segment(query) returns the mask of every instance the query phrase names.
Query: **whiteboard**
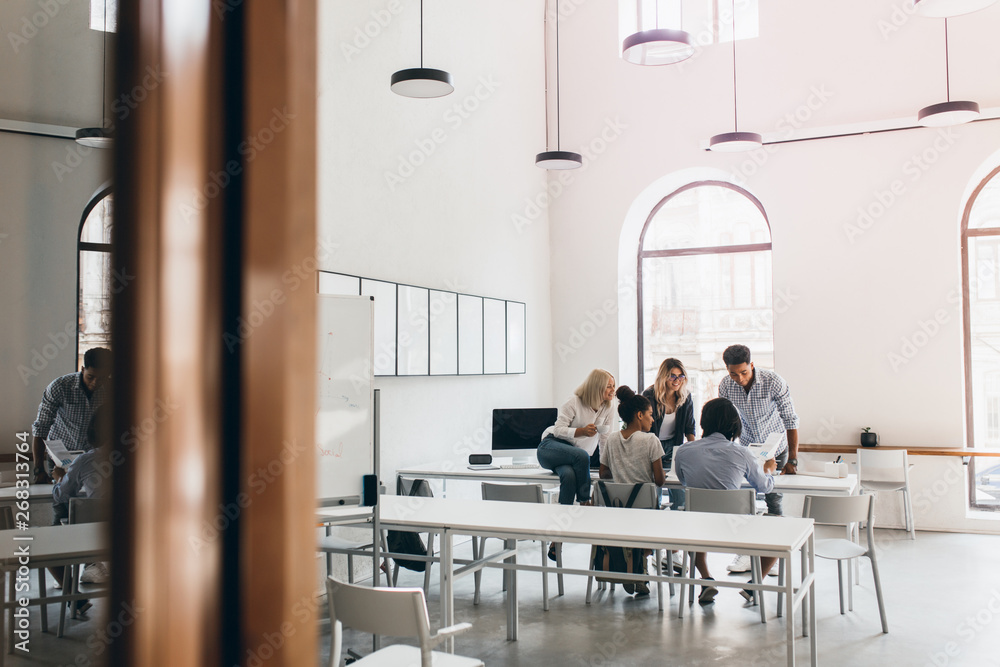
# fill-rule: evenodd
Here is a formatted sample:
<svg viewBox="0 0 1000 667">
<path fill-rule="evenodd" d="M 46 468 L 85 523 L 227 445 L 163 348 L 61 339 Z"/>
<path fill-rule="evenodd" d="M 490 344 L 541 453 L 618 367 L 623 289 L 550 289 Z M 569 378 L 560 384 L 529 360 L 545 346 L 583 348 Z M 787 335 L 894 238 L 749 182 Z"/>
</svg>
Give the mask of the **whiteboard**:
<svg viewBox="0 0 1000 667">
<path fill-rule="evenodd" d="M 344 500 L 344 504 L 360 504 L 363 475 L 375 473 L 373 433 L 373 301 L 369 296 L 338 296 L 319 294 L 317 314 L 317 401 L 316 405 L 317 493 L 320 501 Z"/>
</svg>

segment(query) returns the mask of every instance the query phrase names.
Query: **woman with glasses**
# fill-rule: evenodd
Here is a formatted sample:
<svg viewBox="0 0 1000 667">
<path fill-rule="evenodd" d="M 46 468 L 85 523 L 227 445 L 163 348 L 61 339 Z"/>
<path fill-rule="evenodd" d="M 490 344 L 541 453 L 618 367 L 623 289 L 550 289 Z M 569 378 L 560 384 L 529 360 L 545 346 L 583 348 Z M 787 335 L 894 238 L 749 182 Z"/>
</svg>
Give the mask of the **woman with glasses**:
<svg viewBox="0 0 1000 667">
<path fill-rule="evenodd" d="M 672 462 L 673 447 L 695 439 L 695 427 L 694 406 L 687 380 L 685 368 L 681 361 L 675 358 L 667 358 L 661 363 L 654 383 L 641 394 L 650 401 L 653 409 L 653 421 L 651 432 L 659 438 L 663 449 L 662 465 L 664 470 L 669 470 Z M 672 509 L 677 509 L 684 501 L 683 489 L 668 489 Z"/>
</svg>

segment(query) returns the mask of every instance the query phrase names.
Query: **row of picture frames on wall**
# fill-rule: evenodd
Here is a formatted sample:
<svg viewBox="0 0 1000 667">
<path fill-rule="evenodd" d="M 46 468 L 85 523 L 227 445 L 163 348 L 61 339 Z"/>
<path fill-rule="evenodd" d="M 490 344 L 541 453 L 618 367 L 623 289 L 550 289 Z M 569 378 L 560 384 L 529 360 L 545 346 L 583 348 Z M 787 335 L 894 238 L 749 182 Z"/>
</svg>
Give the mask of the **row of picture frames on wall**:
<svg viewBox="0 0 1000 667">
<path fill-rule="evenodd" d="M 525 303 L 414 286 L 325 271 L 319 271 L 319 294 L 372 296 L 374 300 L 374 372 L 376 376 L 426 376 L 516 374 L 525 373 Z"/>
</svg>

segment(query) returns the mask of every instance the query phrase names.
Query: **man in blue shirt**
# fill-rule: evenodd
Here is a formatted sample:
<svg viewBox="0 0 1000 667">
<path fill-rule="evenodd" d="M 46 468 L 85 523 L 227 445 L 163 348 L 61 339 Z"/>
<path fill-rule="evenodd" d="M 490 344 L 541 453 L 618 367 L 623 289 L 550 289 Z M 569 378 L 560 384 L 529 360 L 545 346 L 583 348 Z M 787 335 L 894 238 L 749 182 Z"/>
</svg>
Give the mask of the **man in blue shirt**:
<svg viewBox="0 0 1000 667">
<path fill-rule="evenodd" d="M 704 438 L 682 445 L 676 452 L 674 464 L 679 481 L 686 487 L 729 490 L 741 488 L 744 478 L 760 493 L 769 493 L 775 484 L 770 474 L 777 469 L 774 458 L 761 465 L 749 449 L 732 441 L 741 436 L 742 426 L 740 415 L 731 402 L 723 398 L 716 398 L 707 402 L 703 408 L 700 422 Z M 710 574 L 705 553 L 697 553 L 694 564 L 704 580 L 714 580 Z M 698 599 L 701 604 L 707 604 L 713 601 L 719 589 L 704 585 Z M 777 558 L 761 558 L 762 573 L 768 573 Z M 749 592 L 743 591 L 744 597 Z"/>
<path fill-rule="evenodd" d="M 732 345 L 724 350 L 723 357 L 729 376 L 720 381 L 719 396 L 728 399 L 738 410 L 742 423 L 741 445 L 762 444 L 772 433 L 785 433 L 787 446 L 776 453 L 777 468 L 784 474 L 795 474 L 797 469 L 798 433 L 798 420 L 787 383 L 776 372 L 754 368 L 749 349 L 743 345 Z M 768 492 L 765 496 L 769 514 L 781 516 L 782 512 L 782 494 Z"/>
<path fill-rule="evenodd" d="M 83 366 L 79 372 L 61 376 L 48 385 L 43 394 L 36 419 L 32 426 L 32 451 L 34 470 L 34 483 L 52 483 L 45 469 L 45 439 L 61 440 L 67 450 L 85 450 L 90 448 L 86 436 L 88 426 L 95 411 L 105 401 L 108 391 L 107 381 L 111 372 L 111 351 L 105 348 L 92 348 L 85 353 Z"/>
</svg>

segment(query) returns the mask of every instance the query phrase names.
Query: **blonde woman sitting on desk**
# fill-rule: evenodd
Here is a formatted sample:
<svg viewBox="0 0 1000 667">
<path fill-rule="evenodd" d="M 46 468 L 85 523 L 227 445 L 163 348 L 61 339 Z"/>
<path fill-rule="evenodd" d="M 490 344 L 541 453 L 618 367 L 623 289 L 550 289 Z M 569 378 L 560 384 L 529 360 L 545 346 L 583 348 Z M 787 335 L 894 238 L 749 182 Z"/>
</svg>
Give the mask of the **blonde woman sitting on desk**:
<svg viewBox="0 0 1000 667">
<path fill-rule="evenodd" d="M 611 428 L 615 382 L 613 376 L 605 370 L 595 368 L 577 389 L 572 397 L 559 408 L 556 424 L 545 430 L 537 450 L 537 458 L 540 465 L 556 473 L 560 480 L 559 504 L 572 505 L 577 499 L 582 504 L 590 504 L 590 458 L 599 444 L 603 448 Z M 556 560 L 557 543 L 552 543 L 548 553 L 549 559 Z"/>
</svg>

